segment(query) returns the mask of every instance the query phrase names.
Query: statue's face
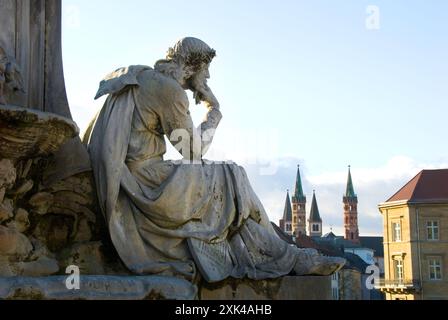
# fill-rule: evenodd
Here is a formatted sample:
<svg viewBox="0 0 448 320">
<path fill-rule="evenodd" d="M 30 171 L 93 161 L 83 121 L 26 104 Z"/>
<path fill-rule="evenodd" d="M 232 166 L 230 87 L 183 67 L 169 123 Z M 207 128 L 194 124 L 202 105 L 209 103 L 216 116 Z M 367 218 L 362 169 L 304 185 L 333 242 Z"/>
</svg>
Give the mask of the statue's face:
<svg viewBox="0 0 448 320">
<path fill-rule="evenodd" d="M 207 81 L 210 77 L 209 69 L 210 63 L 206 64 L 204 63 L 199 70 L 194 73 L 190 78 L 188 82 L 189 82 L 190 89 L 193 91 L 201 91 L 207 88 Z"/>
</svg>

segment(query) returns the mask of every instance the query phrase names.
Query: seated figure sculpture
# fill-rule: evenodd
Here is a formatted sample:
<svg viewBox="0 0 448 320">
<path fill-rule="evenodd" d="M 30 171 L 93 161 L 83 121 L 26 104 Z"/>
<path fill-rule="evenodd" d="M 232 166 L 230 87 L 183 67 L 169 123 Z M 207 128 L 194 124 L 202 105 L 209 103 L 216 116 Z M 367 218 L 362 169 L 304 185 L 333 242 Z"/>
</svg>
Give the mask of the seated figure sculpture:
<svg viewBox="0 0 448 320">
<path fill-rule="evenodd" d="M 213 134 L 222 117 L 219 103 L 207 83 L 210 64 L 216 52 L 201 40 L 189 37 L 181 40 L 169 50 L 166 59 L 157 61 L 154 68 L 140 65 L 119 69 L 109 75 L 101 82 L 97 97 L 108 94 L 106 102 L 87 130 L 84 139 L 88 146 L 101 209 L 105 217 L 112 241 L 122 261 L 133 273 L 180 276 L 193 281 L 199 273 L 209 282 L 219 281 L 228 277 L 258 279 L 275 278 L 292 273 L 298 275 L 328 275 L 340 269 L 346 261 L 341 258 L 321 256 L 315 249 L 300 249 L 285 242 L 277 236 L 261 203 L 252 189 L 244 169 L 233 163 L 209 162 L 202 158 L 212 142 Z M 197 104 L 203 103 L 208 110 L 205 120 L 196 129 L 189 112 L 189 103 L 185 90 L 192 90 Z M 162 159 L 166 149 L 164 135 L 183 154 L 184 161 L 170 161 Z"/>
</svg>

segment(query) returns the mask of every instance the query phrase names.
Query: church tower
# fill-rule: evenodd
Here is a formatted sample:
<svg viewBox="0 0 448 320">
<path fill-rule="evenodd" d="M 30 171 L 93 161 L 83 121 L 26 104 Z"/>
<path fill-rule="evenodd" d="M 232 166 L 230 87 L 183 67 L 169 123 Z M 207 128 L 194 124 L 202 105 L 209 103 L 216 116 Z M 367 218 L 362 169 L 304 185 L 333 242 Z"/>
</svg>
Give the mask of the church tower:
<svg viewBox="0 0 448 320">
<path fill-rule="evenodd" d="M 306 235 L 306 198 L 303 192 L 303 190 L 300 172 L 300 166 L 298 166 L 296 179 L 295 190 L 294 194 L 292 198 L 292 209 L 293 225 L 292 223 L 293 234 L 297 237 L 301 235 Z"/>
<path fill-rule="evenodd" d="M 310 214 L 309 221 L 308 219 L 309 225 L 309 236 L 312 237 L 321 237 L 322 235 L 322 220 L 320 216 L 316 198 L 315 191 L 313 191 L 313 196 Z"/>
<path fill-rule="evenodd" d="M 289 190 L 288 189 L 285 204 L 283 217 L 279 222 L 281 230 L 282 230 L 289 235 L 293 235 L 292 226 L 292 212 L 290 198 L 289 194 Z"/>
<path fill-rule="evenodd" d="M 344 210 L 344 219 L 345 235 L 345 239 L 355 242 L 355 243 L 359 243 L 358 215 L 357 208 L 358 201 L 357 196 L 354 191 L 351 173 L 350 166 L 349 167 L 347 185 L 345 194 L 343 198 Z"/>
</svg>

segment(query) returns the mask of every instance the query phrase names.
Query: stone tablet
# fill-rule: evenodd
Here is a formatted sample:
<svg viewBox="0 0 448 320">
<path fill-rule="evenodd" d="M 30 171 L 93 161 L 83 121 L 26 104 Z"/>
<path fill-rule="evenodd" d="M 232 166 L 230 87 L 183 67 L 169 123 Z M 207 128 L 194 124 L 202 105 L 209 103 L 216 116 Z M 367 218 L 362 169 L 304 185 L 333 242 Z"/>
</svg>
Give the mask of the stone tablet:
<svg viewBox="0 0 448 320">
<path fill-rule="evenodd" d="M 234 265 L 232 257 L 232 251 L 228 241 L 224 241 L 217 243 L 211 244 L 197 239 L 189 238 L 188 243 L 191 252 L 197 266 L 205 280 L 210 283 L 224 280 L 231 275 Z"/>
</svg>

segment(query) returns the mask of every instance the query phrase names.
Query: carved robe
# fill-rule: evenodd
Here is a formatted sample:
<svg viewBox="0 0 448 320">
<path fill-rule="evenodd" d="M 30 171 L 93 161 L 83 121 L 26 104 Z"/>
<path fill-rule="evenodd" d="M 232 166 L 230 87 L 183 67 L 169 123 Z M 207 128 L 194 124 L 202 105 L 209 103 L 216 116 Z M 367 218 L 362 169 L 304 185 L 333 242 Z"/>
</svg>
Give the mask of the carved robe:
<svg viewBox="0 0 448 320">
<path fill-rule="evenodd" d="M 254 279 L 273 278 L 290 273 L 297 261 L 299 249 L 286 243 L 275 234 L 263 207 L 253 190 L 243 168 L 235 164 L 208 163 L 192 164 L 162 160 L 166 149 L 164 135 L 169 137 L 174 129 L 184 129 L 193 135 L 197 134 L 188 110 L 188 99 L 186 93 L 176 81 L 148 67 L 141 65 L 115 71 L 103 83 L 99 93 L 109 95 L 90 132 L 89 150 L 101 208 L 105 216 L 113 244 L 122 260 L 130 270 L 138 274 L 183 275 L 191 280 L 195 276 L 197 266 L 207 281 L 218 281 L 230 276 L 237 278 L 247 277 Z"/>
</svg>

